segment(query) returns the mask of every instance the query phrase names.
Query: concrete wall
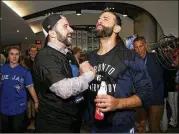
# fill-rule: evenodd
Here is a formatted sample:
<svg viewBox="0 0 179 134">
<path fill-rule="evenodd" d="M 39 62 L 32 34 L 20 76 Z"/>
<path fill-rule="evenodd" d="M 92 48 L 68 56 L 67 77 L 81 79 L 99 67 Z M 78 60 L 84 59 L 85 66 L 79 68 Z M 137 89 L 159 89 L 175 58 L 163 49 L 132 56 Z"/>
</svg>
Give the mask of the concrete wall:
<svg viewBox="0 0 179 134">
<path fill-rule="evenodd" d="M 132 4 L 140 7 L 143 8 L 153 15 L 153 16 L 157 21 L 163 30 L 165 35 L 172 34 L 178 37 L 179 35 L 178 29 L 179 31 L 178 23 L 179 25 L 178 18 L 178 6 L 179 4 L 177 0 L 173 0 L 171 1 L 118 1 L 120 2 Z"/>
</svg>

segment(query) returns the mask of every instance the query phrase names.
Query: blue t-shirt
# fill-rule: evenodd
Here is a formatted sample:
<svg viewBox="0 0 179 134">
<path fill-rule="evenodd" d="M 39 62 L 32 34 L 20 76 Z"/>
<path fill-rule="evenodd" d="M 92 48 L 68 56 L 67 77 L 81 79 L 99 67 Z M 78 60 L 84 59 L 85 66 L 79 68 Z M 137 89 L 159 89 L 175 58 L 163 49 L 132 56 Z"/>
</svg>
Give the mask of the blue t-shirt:
<svg viewBox="0 0 179 134">
<path fill-rule="evenodd" d="M 76 65 L 70 64 L 72 71 L 73 77 L 78 77 L 79 75 L 79 69 Z"/>
<path fill-rule="evenodd" d="M 27 109 L 27 94 L 26 87 L 33 85 L 32 77 L 30 71 L 27 69 L 26 69 L 20 65 L 15 66 L 17 67 L 11 68 L 12 67 L 8 64 L 6 64 L 2 66 L 0 72 L 2 74 L 1 83 L 2 81 L 2 86 L 0 92 L 0 112 L 7 115 L 15 115 L 19 114 L 23 112 Z"/>
<path fill-rule="evenodd" d="M 76 66 L 78 65 L 70 64 L 73 76 L 74 77 L 78 77 L 79 75 L 79 68 Z M 79 93 L 79 94 L 75 96 L 75 102 L 78 103 L 82 101 L 84 99 L 82 93 Z"/>
</svg>

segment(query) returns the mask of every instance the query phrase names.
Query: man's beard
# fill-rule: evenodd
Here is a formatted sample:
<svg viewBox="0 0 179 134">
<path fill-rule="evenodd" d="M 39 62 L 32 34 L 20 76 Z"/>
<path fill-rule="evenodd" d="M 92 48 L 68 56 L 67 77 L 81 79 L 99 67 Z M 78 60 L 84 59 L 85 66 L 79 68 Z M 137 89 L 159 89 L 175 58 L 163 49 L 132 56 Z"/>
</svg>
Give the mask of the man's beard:
<svg viewBox="0 0 179 134">
<path fill-rule="evenodd" d="M 65 47 L 69 47 L 72 43 L 69 39 L 68 41 L 68 33 L 65 38 L 60 32 L 56 30 L 57 35 L 57 39 L 65 45 L 67 46 Z"/>
<path fill-rule="evenodd" d="M 99 38 L 110 37 L 111 36 L 113 32 L 113 28 L 112 27 L 108 27 L 102 26 L 102 29 L 95 29 L 96 36 Z"/>
</svg>

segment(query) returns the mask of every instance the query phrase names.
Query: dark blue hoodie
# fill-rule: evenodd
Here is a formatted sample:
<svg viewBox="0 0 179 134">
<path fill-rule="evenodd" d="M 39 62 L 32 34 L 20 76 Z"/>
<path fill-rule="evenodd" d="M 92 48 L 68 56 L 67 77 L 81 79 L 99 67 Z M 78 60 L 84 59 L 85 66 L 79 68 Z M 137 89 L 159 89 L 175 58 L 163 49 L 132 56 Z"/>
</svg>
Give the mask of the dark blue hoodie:
<svg viewBox="0 0 179 134">
<path fill-rule="evenodd" d="M 147 69 L 143 61 L 140 56 L 133 51 L 125 48 L 123 42 L 119 42 L 121 43 L 117 45 L 114 48 L 104 55 L 98 55 L 96 51 L 91 52 L 88 57 L 89 62 L 95 69 L 97 71 L 95 80 L 90 83 L 90 95 L 91 101 L 95 110 L 95 105 L 94 100 L 96 96 L 100 86 L 101 80 L 106 81 L 107 85 L 107 91 L 108 95 L 111 95 L 117 98 L 128 98 L 134 94 L 133 89 L 136 89 L 135 94 L 139 97 L 142 102 L 142 106 L 146 107 L 151 104 L 152 96 L 152 83 L 147 71 Z M 118 133 L 127 132 L 134 126 L 135 122 L 134 116 L 135 116 L 135 109 L 120 109 L 115 111 L 111 112 L 104 113 L 104 120 L 100 121 L 95 119 L 93 120 L 93 124 L 96 129 L 95 131 L 101 133 L 110 133 L 114 132 Z"/>
</svg>

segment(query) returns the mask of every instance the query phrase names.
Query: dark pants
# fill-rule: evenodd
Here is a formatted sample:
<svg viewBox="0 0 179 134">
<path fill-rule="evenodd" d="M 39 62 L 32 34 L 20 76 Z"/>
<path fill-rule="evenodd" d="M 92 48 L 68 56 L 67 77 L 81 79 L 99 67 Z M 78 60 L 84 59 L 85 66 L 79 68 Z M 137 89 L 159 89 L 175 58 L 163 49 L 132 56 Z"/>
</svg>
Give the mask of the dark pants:
<svg viewBox="0 0 179 134">
<path fill-rule="evenodd" d="M 46 118 L 47 117 L 43 118 L 38 115 L 40 114 L 37 114 L 35 120 L 35 132 L 38 133 L 74 133 L 74 126 L 66 124 L 61 124 L 57 121 L 56 121 L 55 117 L 54 119 Z"/>
<path fill-rule="evenodd" d="M 0 133 L 2 133 L 2 115 L 0 113 Z"/>
<path fill-rule="evenodd" d="M 25 112 L 22 113 L 17 115 L 10 116 L 8 115 L 1 114 L 1 118 L 2 122 L 1 121 L 2 125 L 1 123 L 2 132 L 5 133 L 21 133 L 25 131 L 25 126 L 24 128 L 25 120 Z"/>
<path fill-rule="evenodd" d="M 148 118 L 149 126 L 149 132 L 152 133 L 159 133 L 160 131 L 160 121 L 161 121 L 164 109 L 164 106 L 162 105 L 154 105 L 150 106 L 146 109 L 142 108 L 138 108 L 136 109 L 137 115 L 137 129 L 139 133 L 144 133 L 146 132 L 146 128 L 147 120 Z"/>
<path fill-rule="evenodd" d="M 78 108 L 79 110 L 77 114 L 77 119 L 74 123 L 74 133 L 80 133 L 82 124 L 82 122 L 84 115 L 85 110 L 86 108 L 84 100 L 83 103 L 82 101 L 79 105 L 78 103 Z"/>
<path fill-rule="evenodd" d="M 53 116 L 43 114 L 44 112 L 43 110 L 39 108 L 39 113 L 36 114 L 35 123 L 35 132 L 38 133 L 80 133 L 82 122 L 82 118 L 84 114 L 84 110 L 83 106 L 84 107 L 82 103 L 79 105 L 78 105 L 80 110 L 81 107 L 81 110 L 77 113 L 77 117 L 76 119 L 72 119 L 70 123 L 71 124 L 66 124 L 62 122 L 59 122 L 59 120 Z M 40 114 L 42 113 L 43 115 Z"/>
</svg>

